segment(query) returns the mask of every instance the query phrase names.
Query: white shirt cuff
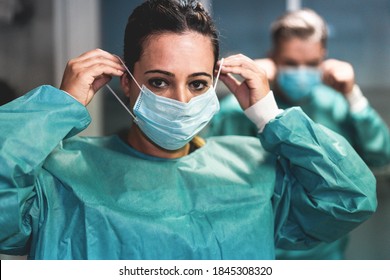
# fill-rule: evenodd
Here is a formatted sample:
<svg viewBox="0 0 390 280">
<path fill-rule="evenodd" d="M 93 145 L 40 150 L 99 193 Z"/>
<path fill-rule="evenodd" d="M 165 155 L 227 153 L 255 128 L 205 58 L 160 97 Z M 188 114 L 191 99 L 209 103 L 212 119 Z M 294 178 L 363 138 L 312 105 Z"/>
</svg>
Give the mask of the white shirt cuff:
<svg viewBox="0 0 390 280">
<path fill-rule="evenodd" d="M 278 106 L 276 102 L 272 90 L 267 95 L 260 100 L 244 111 L 246 116 L 257 126 L 259 134 L 263 131 L 266 124 L 273 119 L 278 115 L 284 111 L 278 108 Z"/>
<path fill-rule="evenodd" d="M 350 106 L 350 110 L 353 112 L 359 112 L 361 111 L 368 106 L 368 100 L 364 96 L 358 85 L 355 84 L 351 92 L 345 95 L 346 98 Z"/>
</svg>

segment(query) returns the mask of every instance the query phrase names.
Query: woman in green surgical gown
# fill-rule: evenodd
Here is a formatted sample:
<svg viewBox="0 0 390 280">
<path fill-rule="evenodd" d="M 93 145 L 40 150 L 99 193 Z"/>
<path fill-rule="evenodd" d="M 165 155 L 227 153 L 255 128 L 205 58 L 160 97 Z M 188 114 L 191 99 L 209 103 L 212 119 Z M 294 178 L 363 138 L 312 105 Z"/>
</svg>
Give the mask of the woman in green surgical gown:
<svg viewBox="0 0 390 280">
<path fill-rule="evenodd" d="M 20 98 L 0 108 L 0 252 L 7 254 L 27 254 L 32 259 L 274 259 L 276 247 L 294 249 L 310 248 L 322 242 L 331 242 L 350 231 L 368 218 L 376 209 L 375 180 L 366 165 L 342 137 L 313 123 L 300 109 L 279 110 L 269 87 L 265 73 L 258 69 L 253 61 L 244 55 L 235 55 L 225 58 L 223 65 L 218 59 L 218 43 L 217 32 L 209 16 L 196 1 L 150 0 L 140 5 L 130 16 L 125 33 L 124 56 L 125 68 L 119 58 L 99 49 L 90 51 L 68 62 L 60 89 L 49 86 L 38 87 Z M 91 119 L 85 106 L 91 101 L 96 92 L 114 76 L 121 77 L 121 87 L 130 100 L 129 105 L 135 120 L 126 137 L 110 136 L 97 138 L 75 136 L 87 127 Z M 201 139 L 194 135 L 204 127 L 219 107 L 213 85 L 217 69 L 221 69 L 220 80 L 227 85 L 260 132 L 259 138 L 235 136 Z"/>
</svg>

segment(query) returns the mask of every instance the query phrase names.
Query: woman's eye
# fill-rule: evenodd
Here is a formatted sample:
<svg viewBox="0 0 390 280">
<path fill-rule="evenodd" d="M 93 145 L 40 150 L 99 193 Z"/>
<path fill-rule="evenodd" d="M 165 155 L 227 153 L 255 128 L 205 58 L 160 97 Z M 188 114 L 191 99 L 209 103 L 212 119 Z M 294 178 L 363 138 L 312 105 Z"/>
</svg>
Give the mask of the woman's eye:
<svg viewBox="0 0 390 280">
<path fill-rule="evenodd" d="M 168 84 L 165 80 L 161 79 L 151 79 L 150 78 L 149 83 L 152 87 L 159 88 L 164 88 L 168 86 Z"/>
<path fill-rule="evenodd" d="M 207 87 L 208 89 L 208 83 L 205 81 L 194 81 L 190 83 L 191 90 L 192 89 L 196 91 L 204 91 Z"/>
<path fill-rule="evenodd" d="M 312 67 L 319 67 L 320 63 L 318 62 L 311 62 L 307 64 L 307 66 Z"/>
</svg>

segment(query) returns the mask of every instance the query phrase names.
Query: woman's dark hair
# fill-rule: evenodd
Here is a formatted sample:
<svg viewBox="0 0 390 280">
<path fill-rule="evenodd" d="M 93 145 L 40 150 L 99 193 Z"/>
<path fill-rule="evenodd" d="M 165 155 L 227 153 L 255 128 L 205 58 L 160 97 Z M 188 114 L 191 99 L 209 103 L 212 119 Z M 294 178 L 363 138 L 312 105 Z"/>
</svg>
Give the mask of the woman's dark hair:
<svg viewBox="0 0 390 280">
<path fill-rule="evenodd" d="M 134 65 L 139 59 L 142 54 L 143 45 L 148 38 L 153 35 L 169 32 L 180 34 L 189 31 L 194 31 L 206 36 L 209 36 L 212 42 L 216 64 L 219 56 L 219 46 L 217 30 L 209 14 L 199 2 L 195 0 L 148 0 L 136 8 L 130 16 L 126 27 L 124 41 L 124 56 L 125 62 L 130 71 L 133 71 Z"/>
</svg>

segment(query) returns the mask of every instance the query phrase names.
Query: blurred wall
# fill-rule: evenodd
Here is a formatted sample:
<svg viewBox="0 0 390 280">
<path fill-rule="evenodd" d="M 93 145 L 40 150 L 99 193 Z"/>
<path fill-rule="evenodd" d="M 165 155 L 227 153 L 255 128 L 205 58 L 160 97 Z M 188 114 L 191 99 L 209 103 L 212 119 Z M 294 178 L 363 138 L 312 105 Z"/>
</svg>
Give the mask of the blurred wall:
<svg viewBox="0 0 390 280">
<path fill-rule="evenodd" d="M 346 60 L 352 63 L 356 70 L 357 80 L 362 87 L 367 88 L 383 88 L 390 89 L 390 0 L 369 0 L 371 1 L 357 0 L 330 1 L 328 0 L 303 0 L 302 4 L 317 11 L 327 20 L 330 31 L 329 48 L 329 56 Z"/>
<path fill-rule="evenodd" d="M 52 7 L 53 1 L 49 0 L 36 0 L 32 2 L 31 16 L 25 15 L 30 18 L 25 22 L 12 22 L 10 23 L 0 22 L 0 79 L 6 80 L 16 91 L 20 95 L 42 84 L 51 84 L 53 81 L 53 29 L 52 19 L 53 21 Z"/>
</svg>

